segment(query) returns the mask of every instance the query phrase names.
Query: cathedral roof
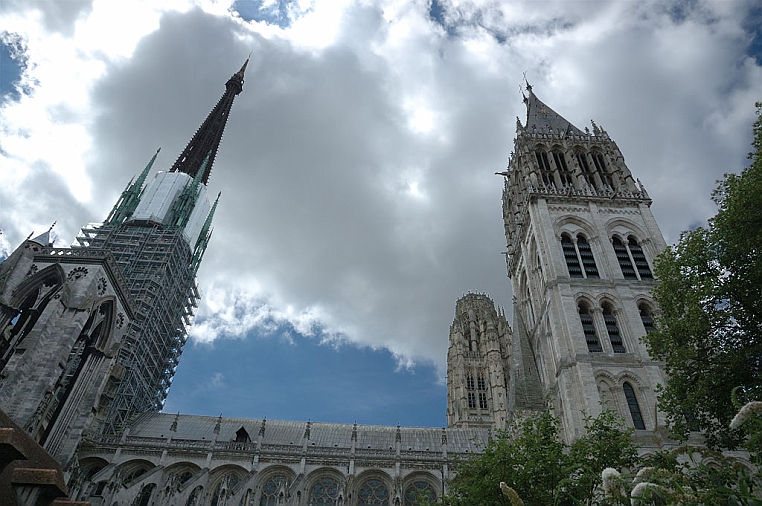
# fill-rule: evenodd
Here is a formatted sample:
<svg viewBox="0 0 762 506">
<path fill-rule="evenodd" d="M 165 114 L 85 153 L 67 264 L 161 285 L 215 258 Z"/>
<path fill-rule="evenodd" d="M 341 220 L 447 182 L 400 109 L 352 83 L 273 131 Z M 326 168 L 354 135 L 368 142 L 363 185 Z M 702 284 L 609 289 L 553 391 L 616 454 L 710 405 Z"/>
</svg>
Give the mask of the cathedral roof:
<svg viewBox="0 0 762 506">
<path fill-rule="evenodd" d="M 395 446 L 398 429 L 402 450 L 423 451 L 441 451 L 443 429 L 436 428 L 380 426 L 274 420 L 264 420 L 265 430 L 263 444 L 302 446 L 308 422 L 310 446 L 348 448 L 352 446 L 352 434 L 356 429 L 357 449 L 387 449 Z M 212 440 L 216 428 L 219 423 L 218 441 L 234 441 L 238 430 L 243 427 L 252 440 L 256 440 L 263 423 L 262 419 L 234 418 L 222 418 L 194 415 L 179 415 L 149 412 L 141 415 L 130 424 L 130 437 L 143 438 L 160 438 L 172 435 L 172 439 L 193 440 Z M 449 428 L 445 430 L 448 451 L 457 453 L 478 452 L 486 445 L 489 434 L 488 429 L 464 428 Z"/>
<path fill-rule="evenodd" d="M 533 93 L 531 85 L 528 85 L 529 96 L 525 98 L 525 103 L 527 107 L 527 114 L 526 129 L 535 130 L 561 132 L 569 131 L 580 136 L 584 133 L 544 103 Z"/>
</svg>

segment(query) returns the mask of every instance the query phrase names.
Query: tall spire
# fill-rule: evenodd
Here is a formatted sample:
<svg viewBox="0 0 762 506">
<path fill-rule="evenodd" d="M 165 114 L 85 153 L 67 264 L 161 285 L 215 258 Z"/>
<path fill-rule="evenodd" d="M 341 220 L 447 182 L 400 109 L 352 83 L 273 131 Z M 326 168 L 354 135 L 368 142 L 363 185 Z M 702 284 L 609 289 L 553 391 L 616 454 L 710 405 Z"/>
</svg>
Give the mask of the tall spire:
<svg viewBox="0 0 762 506">
<path fill-rule="evenodd" d="M 527 83 L 526 89 L 530 93 L 528 97 L 524 96 L 524 101 L 527 108 L 527 116 L 526 129 L 535 129 L 543 131 L 550 130 L 560 133 L 570 131 L 575 134 L 580 135 L 584 133 L 540 100 L 532 91 L 532 86 Z"/>
<path fill-rule="evenodd" d="M 243 89 L 244 77 L 249 58 L 247 58 L 240 70 L 233 75 L 226 83 L 226 91 L 170 169 L 170 172 L 183 172 L 195 178 L 196 173 L 203 170 L 201 182 L 207 184 L 208 180 L 234 99 Z M 208 154 L 209 160 L 204 169 L 202 165 Z"/>
</svg>

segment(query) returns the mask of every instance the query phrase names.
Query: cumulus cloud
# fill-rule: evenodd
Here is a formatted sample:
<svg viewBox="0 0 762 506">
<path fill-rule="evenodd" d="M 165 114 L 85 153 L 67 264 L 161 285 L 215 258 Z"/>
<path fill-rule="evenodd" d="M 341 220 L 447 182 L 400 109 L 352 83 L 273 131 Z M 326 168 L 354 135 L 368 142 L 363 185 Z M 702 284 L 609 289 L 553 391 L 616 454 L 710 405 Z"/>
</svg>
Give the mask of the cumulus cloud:
<svg viewBox="0 0 762 506">
<path fill-rule="evenodd" d="M 126 183 L 161 145 L 160 170 L 169 166 L 220 95 L 225 81 L 252 51 L 243 93 L 237 98 L 211 178 L 211 190 L 224 192 L 215 219 L 215 231 L 199 276 L 204 296 L 192 336 L 201 341 L 286 331 L 327 341 L 389 349 L 404 368 L 422 360 L 443 366 L 455 300 L 468 289 L 489 292 L 499 305 L 511 307 L 511 292 L 505 269 L 500 197 L 503 182 L 493 173 L 504 169 L 512 147 L 516 117 L 525 115 L 518 90 L 524 71 L 542 100 L 581 128 L 593 117 L 619 144 L 634 175 L 642 181 L 654 200 L 653 209 L 668 241 L 715 212 L 709 197 L 715 178 L 745 166 L 755 101 L 761 97 L 762 69 L 749 50 L 753 35 L 746 22 L 753 5 L 741 2 L 600 2 L 415 2 L 380 0 L 364 2 L 301 2 L 269 17 L 248 15 L 233 2 L 143 2 L 130 12 L 115 11 L 114 2 L 96 1 L 52 9 L 49 2 L 14 4 L 0 13 L 0 24 L 24 38 L 30 63 L 23 74 L 31 90 L 0 109 L 2 131 L 0 224 L 12 244 L 57 218 L 59 235 L 70 241 L 82 223 L 103 219 Z"/>
</svg>

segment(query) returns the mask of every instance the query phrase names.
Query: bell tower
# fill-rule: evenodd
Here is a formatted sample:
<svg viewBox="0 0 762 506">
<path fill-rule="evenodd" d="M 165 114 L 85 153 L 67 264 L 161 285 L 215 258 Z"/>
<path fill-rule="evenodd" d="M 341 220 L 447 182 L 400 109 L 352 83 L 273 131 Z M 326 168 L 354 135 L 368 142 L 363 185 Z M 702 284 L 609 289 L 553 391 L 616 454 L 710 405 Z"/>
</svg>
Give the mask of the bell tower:
<svg viewBox="0 0 762 506">
<path fill-rule="evenodd" d="M 455 318 L 451 327 L 447 362 L 448 366 L 447 386 L 448 390 L 448 426 L 453 427 L 467 427 L 504 428 L 508 419 L 508 391 L 510 368 L 511 331 L 502 309 L 496 310 L 493 301 L 485 294 L 468 293 L 456 302 Z"/>
<path fill-rule="evenodd" d="M 561 419 L 567 441 L 581 436 L 585 417 L 598 415 L 603 408 L 613 410 L 640 433 L 664 426 L 662 415 L 656 413 L 656 386 L 665 380 L 660 365 L 651 360 L 639 338 L 653 328 L 652 316 L 656 308 L 650 294 L 654 281 L 652 273 L 653 258 L 667 246 L 650 209 L 651 201 L 644 187 L 631 174 L 616 143 L 595 123 L 582 131 L 542 102 L 527 84 L 527 118 L 524 125 L 518 118 L 514 149 L 504 176 L 503 215 L 508 249 L 506 260 L 515 299 L 514 330 L 522 328 L 532 358 L 523 367 L 536 367 L 545 397 Z"/>
</svg>

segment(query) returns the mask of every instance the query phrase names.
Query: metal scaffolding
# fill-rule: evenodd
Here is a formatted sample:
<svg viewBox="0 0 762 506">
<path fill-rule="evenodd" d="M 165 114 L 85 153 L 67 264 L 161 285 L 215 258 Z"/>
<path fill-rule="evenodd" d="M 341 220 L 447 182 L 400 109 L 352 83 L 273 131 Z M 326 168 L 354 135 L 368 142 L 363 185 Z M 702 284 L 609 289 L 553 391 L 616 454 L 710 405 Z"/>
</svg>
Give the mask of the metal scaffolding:
<svg viewBox="0 0 762 506">
<path fill-rule="evenodd" d="M 125 368 L 119 383 L 107 389 L 115 393 L 105 421 L 104 433 L 116 433 L 133 414 L 161 409 L 165 400 L 182 351 L 199 297 L 194 271 L 191 265 L 191 249 L 182 236 L 182 229 L 164 229 L 157 224 L 128 224 L 119 225 L 89 225 L 83 228 L 73 248 L 88 248 L 104 249 L 112 252 L 126 280 L 127 285 L 136 302 L 135 314 L 118 355 L 117 363 Z"/>
</svg>

